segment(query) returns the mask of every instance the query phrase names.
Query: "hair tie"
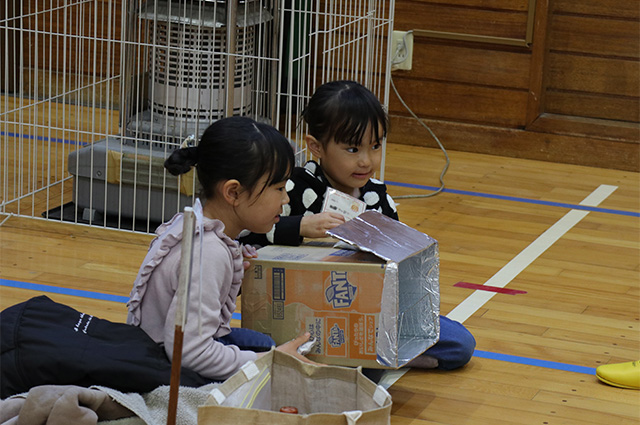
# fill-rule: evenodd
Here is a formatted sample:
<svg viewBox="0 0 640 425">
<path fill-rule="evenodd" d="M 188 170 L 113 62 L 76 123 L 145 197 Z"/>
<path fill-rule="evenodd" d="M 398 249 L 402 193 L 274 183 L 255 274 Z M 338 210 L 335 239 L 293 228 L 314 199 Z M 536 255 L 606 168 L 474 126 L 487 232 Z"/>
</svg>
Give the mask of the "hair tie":
<svg viewBox="0 0 640 425">
<path fill-rule="evenodd" d="M 195 146 L 197 141 L 195 135 L 193 134 L 191 134 L 184 139 L 180 146 L 180 148 L 186 148 L 190 146 Z"/>
</svg>

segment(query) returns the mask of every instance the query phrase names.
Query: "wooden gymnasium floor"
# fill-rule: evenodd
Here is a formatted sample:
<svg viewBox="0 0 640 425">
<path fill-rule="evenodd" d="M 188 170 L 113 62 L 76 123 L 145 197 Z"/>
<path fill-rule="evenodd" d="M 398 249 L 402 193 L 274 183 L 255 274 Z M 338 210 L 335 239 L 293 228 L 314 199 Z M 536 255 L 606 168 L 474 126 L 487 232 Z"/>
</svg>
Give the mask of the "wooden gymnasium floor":
<svg viewBox="0 0 640 425">
<path fill-rule="evenodd" d="M 447 190 L 433 198 L 399 199 L 400 220 L 438 239 L 441 259 L 441 312 L 464 322 L 477 339 L 477 354 L 465 368 L 452 372 L 410 370 L 388 388 L 393 398 L 392 425 L 463 424 L 483 425 L 520 424 L 619 425 L 640 423 L 640 392 L 615 388 L 600 383 L 594 375 L 597 365 L 640 359 L 640 177 L 637 173 L 455 152 L 450 152 L 451 166 L 446 178 Z M 54 299 L 102 318 L 125 321 L 125 301 L 151 236 L 12 217 L 0 227 L 0 307 L 4 308 L 44 292 Z M 437 178 L 444 162 L 439 150 L 397 145 L 388 147 L 386 177 L 391 195 L 423 194 L 438 183 Z M 501 293 L 456 286 L 459 282 L 503 288 Z M 115 301 L 98 300 L 98 294 L 113 294 Z M 22 281 L 29 290 L 9 286 Z"/>
</svg>

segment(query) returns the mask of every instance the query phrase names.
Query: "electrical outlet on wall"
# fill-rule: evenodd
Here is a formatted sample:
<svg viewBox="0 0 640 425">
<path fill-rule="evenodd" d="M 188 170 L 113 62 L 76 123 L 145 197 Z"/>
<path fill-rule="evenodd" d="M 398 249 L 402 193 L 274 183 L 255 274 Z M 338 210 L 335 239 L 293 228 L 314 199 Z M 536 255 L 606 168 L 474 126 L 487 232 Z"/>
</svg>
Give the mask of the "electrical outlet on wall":
<svg viewBox="0 0 640 425">
<path fill-rule="evenodd" d="M 413 31 L 395 31 L 394 29 L 391 43 L 391 57 L 392 59 L 391 70 L 412 70 L 413 41 Z"/>
</svg>

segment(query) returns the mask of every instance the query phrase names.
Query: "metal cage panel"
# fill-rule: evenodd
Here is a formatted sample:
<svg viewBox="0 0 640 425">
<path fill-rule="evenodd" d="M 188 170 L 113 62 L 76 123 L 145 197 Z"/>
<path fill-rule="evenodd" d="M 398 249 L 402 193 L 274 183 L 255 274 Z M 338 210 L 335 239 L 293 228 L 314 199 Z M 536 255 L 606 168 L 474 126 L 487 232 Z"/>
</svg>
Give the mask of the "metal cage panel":
<svg viewBox="0 0 640 425">
<path fill-rule="evenodd" d="M 368 86 L 387 106 L 390 70 L 386 41 L 392 33 L 394 0 L 243 0 L 235 3 L 222 0 L 53 0 L 49 2 L 7 0 L 0 18 L 0 47 L 4 61 L 0 71 L 1 105 L 0 114 L 0 213 L 34 217 L 151 233 L 159 223 L 181 210 L 197 196 L 197 179 L 191 174 L 176 179 L 161 167 L 165 157 L 188 138 L 197 139 L 211 122 L 228 115 L 246 115 L 277 126 L 294 144 L 300 164 L 308 157 L 303 143 L 305 127 L 298 117 L 317 85 L 333 79 L 354 79 Z"/>
</svg>

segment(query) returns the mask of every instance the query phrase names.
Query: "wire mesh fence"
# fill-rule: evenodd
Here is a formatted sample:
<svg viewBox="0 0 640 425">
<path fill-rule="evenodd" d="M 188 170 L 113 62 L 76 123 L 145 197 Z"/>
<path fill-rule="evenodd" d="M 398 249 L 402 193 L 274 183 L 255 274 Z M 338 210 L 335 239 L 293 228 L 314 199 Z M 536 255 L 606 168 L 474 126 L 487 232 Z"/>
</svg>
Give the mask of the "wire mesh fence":
<svg viewBox="0 0 640 425">
<path fill-rule="evenodd" d="M 164 171 L 163 160 L 187 139 L 195 141 L 214 120 L 233 115 L 244 115 L 274 125 L 291 140 L 301 164 L 308 156 L 303 143 L 305 129 L 298 117 L 315 88 L 327 80 L 354 79 L 369 87 L 386 106 L 388 102 L 390 68 L 387 62 L 387 42 L 392 30 L 394 2 L 381 0 L 246 0 L 242 1 L 172 0 L 8 0 L 0 9 L 0 91 L 0 213 L 148 233 L 197 197 L 198 183 L 193 173 L 177 178 Z"/>
</svg>

